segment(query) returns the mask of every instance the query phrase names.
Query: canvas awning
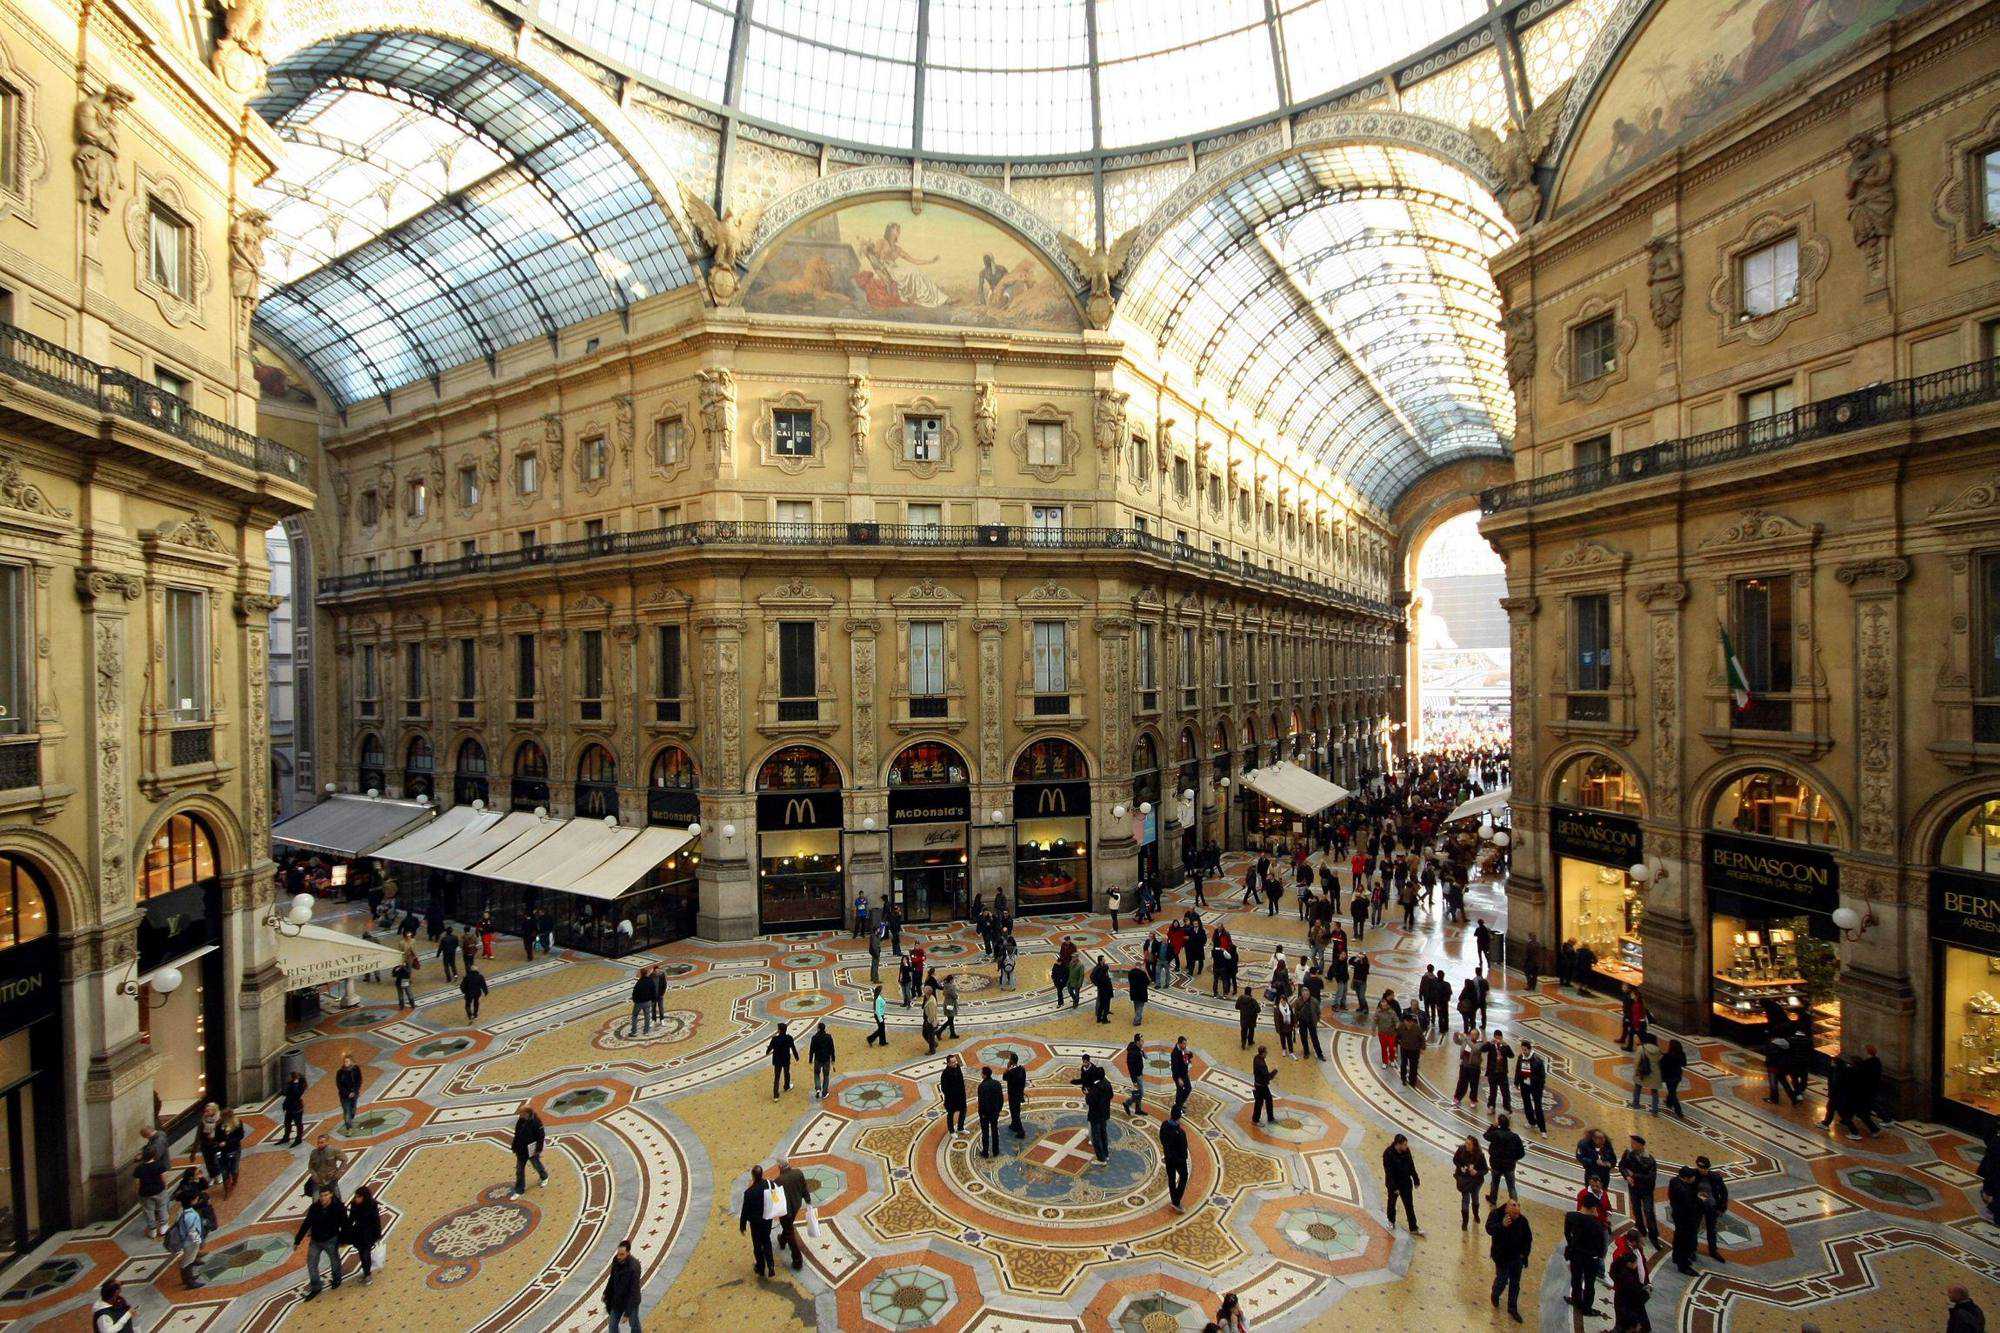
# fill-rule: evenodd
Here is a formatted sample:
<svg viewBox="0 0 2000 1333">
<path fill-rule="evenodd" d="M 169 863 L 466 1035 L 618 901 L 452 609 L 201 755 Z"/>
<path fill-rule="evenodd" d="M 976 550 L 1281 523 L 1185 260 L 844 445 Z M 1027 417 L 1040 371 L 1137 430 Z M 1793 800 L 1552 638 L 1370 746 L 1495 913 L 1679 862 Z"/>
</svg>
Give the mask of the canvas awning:
<svg viewBox="0 0 2000 1333">
<path fill-rule="evenodd" d="M 272 831 L 272 841 L 345 858 L 368 855 L 406 831 L 433 818 L 435 811 L 431 806 L 418 802 L 333 794 L 305 811 L 277 824 Z"/>
<path fill-rule="evenodd" d="M 517 843 L 523 848 L 551 834 L 560 822 L 540 818 L 530 812 L 511 812 L 489 825 L 470 825 L 455 836 L 437 847 L 405 859 L 407 863 L 454 871 L 466 871 L 473 865 Z"/>
<path fill-rule="evenodd" d="M 1505 808 L 1511 802 L 1511 786 L 1503 786 L 1493 791 L 1471 799 L 1454 808 L 1446 818 L 1446 822 L 1479 817 Z"/>
<path fill-rule="evenodd" d="M 476 810 L 469 806 L 454 806 L 429 823 L 420 826 L 378 849 L 374 855 L 380 859 L 400 863 L 422 865 L 432 864 L 426 858 L 462 835 L 476 834 L 490 828 L 503 818 L 499 812 Z"/>
<path fill-rule="evenodd" d="M 1270 765 L 1245 772 L 1242 780 L 1254 790 L 1274 802 L 1302 816 L 1314 815 L 1349 796 L 1348 790 L 1328 781 L 1289 761 L 1280 760 Z"/>
<path fill-rule="evenodd" d="M 289 990 L 320 986 L 396 965 L 403 956 L 397 949 L 322 926 L 308 924 L 296 928 L 297 934 L 283 933 L 279 934 L 276 961 Z"/>
<path fill-rule="evenodd" d="M 544 889 L 562 889 L 587 874 L 637 837 L 639 830 L 596 819 L 549 820 L 554 827 L 550 835 L 520 848 L 510 847 L 469 868 L 468 873 Z"/>
<path fill-rule="evenodd" d="M 694 839 L 684 828 L 648 827 L 639 831 L 637 836 L 590 872 L 562 887 L 564 892 L 605 900 L 616 899 L 633 887 L 663 861 L 675 854 Z"/>
</svg>

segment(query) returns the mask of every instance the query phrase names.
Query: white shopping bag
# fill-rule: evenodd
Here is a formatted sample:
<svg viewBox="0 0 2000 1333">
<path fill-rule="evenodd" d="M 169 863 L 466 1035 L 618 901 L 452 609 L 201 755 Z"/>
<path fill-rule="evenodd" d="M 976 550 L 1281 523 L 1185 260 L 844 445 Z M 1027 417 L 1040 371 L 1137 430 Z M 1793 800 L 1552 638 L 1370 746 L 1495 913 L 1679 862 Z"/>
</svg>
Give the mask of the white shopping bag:
<svg viewBox="0 0 2000 1333">
<path fill-rule="evenodd" d="M 820 1229 L 816 1206 L 808 1205 L 805 1210 L 808 1232 L 812 1238 L 819 1238 Z"/>
<path fill-rule="evenodd" d="M 764 1218 L 768 1221 L 782 1219 L 786 1211 L 786 1201 L 784 1191 L 773 1184 L 767 1188 L 763 1211 Z"/>
<path fill-rule="evenodd" d="M 380 1272 L 386 1265 L 386 1244 L 379 1242 L 374 1245 L 371 1256 L 371 1263 L 373 1271 Z"/>
</svg>

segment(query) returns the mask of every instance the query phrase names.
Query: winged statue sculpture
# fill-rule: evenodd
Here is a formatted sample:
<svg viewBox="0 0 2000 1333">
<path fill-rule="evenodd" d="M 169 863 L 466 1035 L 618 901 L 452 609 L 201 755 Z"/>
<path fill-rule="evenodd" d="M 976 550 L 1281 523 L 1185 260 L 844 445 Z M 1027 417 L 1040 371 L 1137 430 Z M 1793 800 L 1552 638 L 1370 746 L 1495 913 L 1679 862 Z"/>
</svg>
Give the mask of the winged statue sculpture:
<svg viewBox="0 0 2000 1333">
<path fill-rule="evenodd" d="M 1138 235 L 1138 228 L 1128 229 L 1109 246 L 1089 247 L 1065 234 L 1058 235 L 1065 253 L 1086 278 L 1089 292 L 1086 309 L 1092 327 L 1102 330 L 1109 326 L 1115 303 L 1111 288 L 1127 264 Z"/>
<path fill-rule="evenodd" d="M 1499 197 L 1505 214 L 1518 229 L 1532 225 L 1542 205 L 1542 195 L 1534 176 L 1535 168 L 1553 140 L 1571 84 L 1567 80 L 1543 98 L 1524 124 L 1518 126 L 1504 138 L 1480 124 L 1467 124 L 1467 134 L 1495 168 L 1499 178 Z"/>
<path fill-rule="evenodd" d="M 737 268 L 748 253 L 762 210 L 756 209 L 739 216 L 733 209 L 725 208 L 720 213 L 698 194 L 684 184 L 681 189 L 683 203 L 690 220 L 710 251 L 709 292 L 717 305 L 728 305 L 736 298 L 740 286 Z"/>
</svg>

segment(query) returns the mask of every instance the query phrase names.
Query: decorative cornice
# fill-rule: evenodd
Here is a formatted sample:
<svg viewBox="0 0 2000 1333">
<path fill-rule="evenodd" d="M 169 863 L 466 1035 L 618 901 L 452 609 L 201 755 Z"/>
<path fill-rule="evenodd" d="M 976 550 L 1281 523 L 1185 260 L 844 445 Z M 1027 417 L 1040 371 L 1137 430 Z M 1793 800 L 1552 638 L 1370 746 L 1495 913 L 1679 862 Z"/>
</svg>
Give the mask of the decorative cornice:
<svg viewBox="0 0 2000 1333">
<path fill-rule="evenodd" d="M 1841 564 L 1834 571 L 1837 582 L 1853 587 L 1862 583 L 1895 585 L 1908 578 L 1914 566 L 1908 558 L 1900 556 L 1878 556 Z"/>
<path fill-rule="evenodd" d="M 77 568 L 75 572 L 78 597 L 87 603 L 115 596 L 121 596 L 128 601 L 136 600 L 144 594 L 143 582 L 137 575 L 104 570 L 86 566 Z"/>
</svg>

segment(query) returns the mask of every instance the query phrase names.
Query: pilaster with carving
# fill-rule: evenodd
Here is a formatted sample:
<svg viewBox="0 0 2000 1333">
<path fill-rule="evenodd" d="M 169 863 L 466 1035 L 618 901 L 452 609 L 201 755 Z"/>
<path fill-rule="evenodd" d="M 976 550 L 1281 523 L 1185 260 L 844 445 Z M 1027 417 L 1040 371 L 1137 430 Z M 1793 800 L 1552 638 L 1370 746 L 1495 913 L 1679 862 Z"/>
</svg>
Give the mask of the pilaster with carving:
<svg viewBox="0 0 2000 1333">
<path fill-rule="evenodd" d="M 1683 781 L 1681 750 L 1681 678 L 1679 610 L 1689 596 L 1685 581 L 1667 580 L 1642 587 L 1636 596 L 1648 613 L 1649 669 L 1647 721 L 1651 731 L 1652 805 L 1647 815 L 1664 822 L 1678 821 Z"/>
<path fill-rule="evenodd" d="M 700 678 L 697 705 L 701 717 L 713 719 L 716 725 L 700 729 L 704 787 L 734 791 L 743 779 L 743 749 L 744 717 L 741 673 L 743 618 L 731 616 L 712 616 L 696 621 L 696 631 L 699 637 Z"/>
<path fill-rule="evenodd" d="M 283 604 L 284 597 L 267 593 L 238 593 L 236 599 L 236 616 L 243 626 L 244 639 L 242 692 L 246 703 L 247 724 L 244 729 L 244 795 L 250 844 L 259 860 L 267 846 L 270 820 L 269 787 L 268 631 L 270 615 Z"/>
<path fill-rule="evenodd" d="M 1001 714 L 1003 648 L 1007 625 L 999 619 L 983 619 L 973 622 L 979 645 L 979 726 L 980 772 L 988 782 L 998 781 L 1003 761 Z"/>
<path fill-rule="evenodd" d="M 1889 555 L 1861 559 L 1836 565 L 1835 579 L 1850 590 L 1854 604 L 1855 734 L 1857 738 L 1859 850 L 1891 857 L 1897 855 L 1900 829 L 1898 743 L 1900 668 L 1898 624 L 1898 588 L 1911 574 L 1911 562 L 1905 557 Z"/>
<path fill-rule="evenodd" d="M 91 706 L 85 709 L 86 753 L 93 756 L 94 774 L 91 783 L 93 857 L 99 896 L 99 919 L 104 921 L 127 913 L 133 900 L 132 871 L 125 858 L 128 841 L 128 770 L 126 700 L 129 691 L 127 645 L 131 609 L 144 595 L 143 581 L 133 574 L 84 567 L 76 571 L 78 596 L 88 609 L 86 680 L 91 682 Z"/>
<path fill-rule="evenodd" d="M 852 692 L 850 707 L 852 738 L 853 768 L 856 784 L 873 787 L 878 758 L 877 737 L 877 659 L 879 624 L 875 619 L 859 618 L 844 622 L 850 645 Z"/>
</svg>

